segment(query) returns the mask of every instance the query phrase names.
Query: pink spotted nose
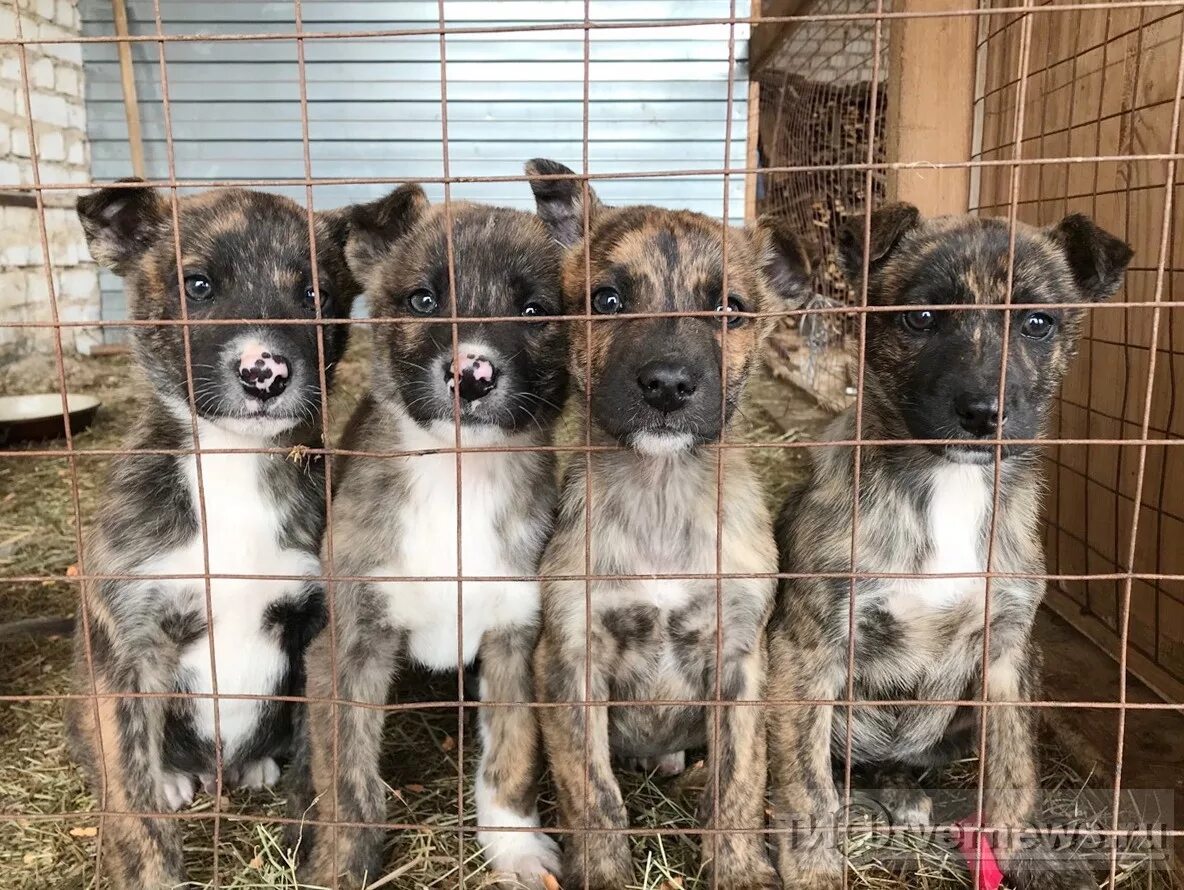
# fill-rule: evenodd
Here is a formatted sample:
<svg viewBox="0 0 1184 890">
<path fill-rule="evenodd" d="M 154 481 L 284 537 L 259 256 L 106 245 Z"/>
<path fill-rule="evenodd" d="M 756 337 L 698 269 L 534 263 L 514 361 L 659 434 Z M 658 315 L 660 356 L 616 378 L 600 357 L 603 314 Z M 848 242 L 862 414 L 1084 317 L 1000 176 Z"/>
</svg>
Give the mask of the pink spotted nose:
<svg viewBox="0 0 1184 890">
<path fill-rule="evenodd" d="M 278 396 L 285 390 L 290 380 L 290 370 L 288 362 L 284 357 L 271 351 L 261 344 L 253 342 L 247 344 L 241 355 L 239 369 L 240 380 L 244 388 L 249 395 L 265 400 Z"/>
<path fill-rule="evenodd" d="M 483 356 L 472 353 L 460 355 L 459 386 L 460 398 L 466 402 L 473 402 L 487 395 L 497 386 L 497 370 L 493 363 Z M 456 376 L 456 362 L 451 362 L 447 372 L 447 382 L 451 392 Z"/>
</svg>

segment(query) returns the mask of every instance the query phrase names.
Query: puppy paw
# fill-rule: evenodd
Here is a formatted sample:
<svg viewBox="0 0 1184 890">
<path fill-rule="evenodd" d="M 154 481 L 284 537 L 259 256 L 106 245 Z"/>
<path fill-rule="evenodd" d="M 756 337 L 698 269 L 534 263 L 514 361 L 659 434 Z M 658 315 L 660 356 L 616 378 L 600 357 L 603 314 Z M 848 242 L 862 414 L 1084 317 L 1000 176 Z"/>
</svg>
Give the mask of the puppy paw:
<svg viewBox="0 0 1184 890">
<path fill-rule="evenodd" d="M 671 777 L 679 775 L 685 771 L 686 755 L 685 751 L 678 751 L 657 757 L 645 758 L 626 758 L 623 765 L 629 770 L 647 774 L 654 773 L 663 777 Z"/>
<path fill-rule="evenodd" d="M 835 877 L 817 875 L 810 877 L 799 877 L 785 880 L 782 884 L 776 885 L 784 890 L 844 890 L 844 883 L 841 876 Z"/>
<path fill-rule="evenodd" d="M 748 859 L 750 860 L 732 862 L 722 861 L 714 871 L 714 875 L 706 886 L 716 886 L 721 890 L 781 890 L 782 884 L 777 873 L 770 864 L 762 859 Z"/>
<path fill-rule="evenodd" d="M 256 790 L 273 787 L 278 781 L 280 776 L 280 769 L 276 761 L 270 757 L 263 757 L 258 760 L 248 763 L 240 769 L 235 787 Z"/>
<path fill-rule="evenodd" d="M 1071 853 L 1038 847 L 1034 849 L 1021 851 L 1000 863 L 1007 884 L 1017 890 L 1098 890 L 1099 883 L 1084 861 Z"/>
<path fill-rule="evenodd" d="M 551 838 L 540 832 L 513 832 L 479 831 L 478 842 L 484 847 L 484 854 L 491 871 L 500 877 L 510 879 L 515 882 L 512 886 L 522 886 L 536 890 L 545 890 L 544 878 L 548 875 L 558 878 L 560 874 L 560 850 L 558 844 Z"/>
<path fill-rule="evenodd" d="M 803 849 L 783 839 L 775 846 L 777 868 L 784 890 L 844 890 L 844 861 L 833 848 L 819 846 Z"/>
<path fill-rule="evenodd" d="M 564 871 L 563 890 L 621 890 L 634 885 L 633 864 L 628 842 L 620 835 L 605 836 L 583 838 L 573 837 L 566 845 L 563 867 Z"/>
<path fill-rule="evenodd" d="M 909 829 L 916 829 L 930 826 L 932 819 L 932 799 L 920 789 L 899 787 L 887 789 L 881 792 L 880 802 L 890 816 L 893 826 Z"/>
<path fill-rule="evenodd" d="M 166 809 L 175 812 L 189 807 L 193 802 L 196 792 L 196 783 L 193 776 L 187 774 L 172 772 L 166 772 L 163 777 L 161 789 Z"/>
</svg>

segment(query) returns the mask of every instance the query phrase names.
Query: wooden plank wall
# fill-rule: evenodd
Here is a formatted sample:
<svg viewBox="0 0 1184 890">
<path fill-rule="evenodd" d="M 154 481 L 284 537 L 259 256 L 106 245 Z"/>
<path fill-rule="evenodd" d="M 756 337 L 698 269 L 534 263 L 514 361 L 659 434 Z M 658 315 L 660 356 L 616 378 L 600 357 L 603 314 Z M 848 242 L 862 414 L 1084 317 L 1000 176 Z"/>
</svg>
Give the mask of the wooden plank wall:
<svg viewBox="0 0 1184 890">
<path fill-rule="evenodd" d="M 887 161 L 907 163 L 911 166 L 889 172 L 887 200 L 912 202 L 926 215 L 966 213 L 970 189 L 970 167 L 931 168 L 928 163 L 968 161 L 972 150 L 975 78 L 975 39 L 977 18 L 954 14 L 945 16 L 900 19 L 894 22 L 889 49 L 887 123 L 884 135 Z M 966 8 L 965 0 L 896 0 L 892 10 L 902 12 L 955 13 Z"/>
<path fill-rule="evenodd" d="M 1032 33 L 1025 108 L 1017 121 L 1023 22 L 1016 12 L 987 17 L 980 29 L 980 62 L 986 66 L 979 103 L 982 125 L 981 159 L 1004 160 L 1015 157 L 1018 122 L 1022 158 L 1122 157 L 1111 161 L 1076 161 L 1018 168 L 1018 219 L 1043 226 L 1073 212 L 1088 213 L 1111 232 L 1123 235 L 1137 251 L 1125 290 L 1113 302 L 1155 300 L 1168 162 L 1130 157 L 1182 150 L 1170 142 L 1184 19 L 1180 6 L 1078 10 L 1031 14 Z M 1139 447 L 1060 445 L 1050 452 L 1047 545 L 1050 569 L 1056 573 L 1091 574 L 1125 572 L 1133 517 L 1140 515 L 1134 573 L 1184 574 L 1184 447 L 1156 444 L 1148 448 L 1142 503 L 1135 505 Z M 1066 379 L 1053 437 L 1138 440 L 1145 404 L 1153 309 L 1115 305 L 1092 311 L 1079 355 Z M 1159 692 L 1180 702 L 1184 689 L 1184 582 L 1168 580 L 1135 580 L 1130 615 L 1130 667 Z M 1156 368 L 1151 395 L 1151 440 L 1184 440 L 1184 309 L 1161 309 Z M 1058 612 L 1112 653 L 1118 651 L 1123 587 L 1121 580 L 1063 581 L 1049 599 Z M 1161 300 L 1184 300 L 1184 245 L 1178 236 L 1184 217 L 1184 194 L 1177 184 Z M 982 168 L 978 210 L 984 215 L 1007 215 L 1014 168 Z M 993 0 L 997 7 L 1020 5 Z"/>
</svg>

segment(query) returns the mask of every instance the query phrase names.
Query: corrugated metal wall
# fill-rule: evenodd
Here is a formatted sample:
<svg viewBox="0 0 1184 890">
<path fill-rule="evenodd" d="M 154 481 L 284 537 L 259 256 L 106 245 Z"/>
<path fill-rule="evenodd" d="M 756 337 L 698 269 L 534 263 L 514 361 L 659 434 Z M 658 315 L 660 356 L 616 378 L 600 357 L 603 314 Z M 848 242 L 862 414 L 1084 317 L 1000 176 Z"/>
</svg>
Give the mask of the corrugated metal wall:
<svg viewBox="0 0 1184 890">
<path fill-rule="evenodd" d="M 590 50 L 589 169 L 596 173 L 716 168 L 724 162 L 729 66 L 729 25 L 698 25 L 592 31 Z M 452 176 L 517 176 L 526 158 L 547 155 L 581 170 L 583 125 L 583 30 L 450 35 L 446 44 L 450 162 Z M 442 175 L 439 42 L 436 33 L 396 38 L 312 40 L 305 43 L 313 177 L 417 177 Z M 177 175 L 185 180 L 304 177 L 295 41 L 166 43 Z M 84 48 L 94 178 L 111 180 L 132 173 L 116 45 L 88 44 Z M 224 2 L 220 0 L 160 0 L 165 33 L 293 32 L 295 14 L 292 2 Z M 301 9 L 306 32 L 436 27 L 439 13 L 435 0 L 305 0 Z M 653 203 L 723 215 L 724 192 L 722 176 L 605 181 L 596 187 L 607 203 Z M 583 0 L 448 0 L 445 11 L 449 27 L 583 22 Z M 168 177 L 157 43 L 132 44 L 149 176 Z M 593 21 L 644 22 L 729 16 L 731 0 L 591 0 Z M 748 25 L 735 26 L 731 163 L 742 167 L 745 158 Z M 453 196 L 530 208 L 526 183 L 460 183 L 453 187 Z M 318 208 L 373 198 L 385 190 L 380 186 L 317 186 L 313 201 Z M 80 0 L 86 35 L 113 34 L 110 0 Z M 155 34 L 152 0 L 126 0 L 133 34 Z M 123 318 L 125 305 L 117 281 L 104 276 L 104 318 Z M 743 215 L 744 177 L 730 180 L 728 215 L 738 222 Z M 303 201 L 303 186 L 276 189 Z M 442 185 L 428 185 L 431 198 L 442 198 Z M 740 0 L 736 14 L 746 17 L 750 3 Z"/>
</svg>

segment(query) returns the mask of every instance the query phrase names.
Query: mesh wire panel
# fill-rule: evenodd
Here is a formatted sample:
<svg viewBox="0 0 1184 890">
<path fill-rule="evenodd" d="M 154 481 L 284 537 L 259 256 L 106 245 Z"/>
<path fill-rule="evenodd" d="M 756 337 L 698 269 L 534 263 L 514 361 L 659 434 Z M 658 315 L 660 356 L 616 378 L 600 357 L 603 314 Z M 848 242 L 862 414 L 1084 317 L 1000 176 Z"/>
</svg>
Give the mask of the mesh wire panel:
<svg viewBox="0 0 1184 890">
<path fill-rule="evenodd" d="M 880 40 L 875 39 L 875 17 L 847 18 L 843 15 L 874 15 L 878 5 L 870 0 L 824 0 L 810 7 L 810 14 L 828 17 L 797 24 L 759 72 L 760 98 L 760 162 L 769 169 L 758 174 L 757 211 L 786 217 L 811 254 L 815 295 L 808 305 L 819 310 L 856 305 L 860 298 L 845 281 L 835 261 L 836 236 L 841 225 L 884 201 L 886 171 L 872 169 L 870 203 L 865 166 L 869 155 L 877 165 L 884 162 L 887 57 L 891 25 L 882 24 Z M 829 406 L 840 407 L 850 402 L 854 384 L 849 349 L 855 328 L 852 318 L 836 312 L 785 320 L 774 334 L 772 361 L 776 372 L 807 387 Z M 872 89 L 873 68 L 878 72 L 877 89 Z"/>
<path fill-rule="evenodd" d="M 1115 746 L 1101 758 L 1102 815 L 1069 831 L 1109 845 L 1109 886 L 1133 880 L 1117 850 L 1129 716 L 1172 719 L 1184 700 L 1184 415 L 1175 402 L 1184 378 L 1184 310 L 1173 287 L 1184 264 L 1178 242 L 1180 113 L 1184 83 L 1184 5 L 1160 0 L 1076 3 L 986 1 L 943 13 L 977 24 L 974 155 L 955 162 L 886 157 L 890 40 L 908 20 L 936 15 L 904 0 L 832 0 L 767 6 L 764 19 L 732 1 L 505 3 L 514 18 L 490 25 L 477 3 L 396 3 L 408 20 L 387 26 L 385 3 L 293 4 L 291 22 L 261 30 L 203 32 L 201 15 L 241 16 L 244 4 L 185 4 L 172 28 L 159 0 L 138 3 L 134 32 L 83 37 L 47 26 L 37 3 L 12 0 L 0 9 L 1 74 L 16 78 L 14 124 L 29 148 L 0 184 L 5 210 L 33 211 L 31 245 L 43 258 L 44 307 L 37 317 L 2 317 L 0 326 L 19 333 L 50 332 L 54 381 L 64 412 L 72 365 L 67 334 L 87 327 L 140 329 L 163 323 L 139 319 L 78 320 L 63 309 L 47 218 L 79 193 L 110 183 L 72 178 L 42 156 L 55 147 L 36 124 L 46 109 L 35 68 L 45 47 L 82 44 L 114 55 L 120 46 L 155 64 L 155 77 L 138 85 L 153 97 L 155 184 L 168 203 L 177 281 L 184 280 L 177 194 L 216 185 L 282 190 L 303 199 L 312 242 L 321 188 L 376 197 L 399 182 L 425 182 L 449 220 L 455 200 L 486 187 L 529 189 L 519 166 L 531 149 L 496 174 L 482 166 L 516 140 L 465 137 L 474 167 L 464 167 L 449 148 L 457 101 L 497 101 L 498 84 L 463 55 L 466 40 L 515 43 L 523 58 L 495 71 L 530 80 L 534 56 L 554 52 L 569 78 L 562 92 L 575 182 L 582 188 L 616 189 L 614 203 L 674 201 L 688 183 L 718 185 L 720 227 L 740 216 L 738 182 L 755 184 L 746 214 L 786 218 L 811 255 L 811 295 L 801 304 L 771 311 L 777 327 L 766 357 L 774 376 L 801 386 L 828 409 L 854 408 L 854 435 L 830 444 L 854 455 L 853 550 L 859 528 L 860 457 L 864 449 L 941 440 L 871 440 L 862 430 L 868 318 L 893 307 L 873 306 L 841 277 L 834 258 L 838 228 L 885 201 L 895 170 L 930 165 L 968 170 L 972 212 L 1045 226 L 1079 210 L 1130 241 L 1138 252 L 1122 295 L 1094 311 L 1050 429 L 1047 571 L 1024 577 L 1050 582 L 1052 606 L 1122 665 L 1113 686 L 1068 701 L 1053 689 L 1019 706 L 1113 718 Z M 212 699 L 217 732 L 219 702 L 254 698 L 213 692 L 109 693 L 97 681 L 88 634 L 77 653 L 86 683 L 28 679 L 36 670 L 22 663 L 21 685 L 0 695 L 18 746 L 0 748 L 0 844 L 0 882 L 17 887 L 105 885 L 104 825 L 127 814 L 117 798 L 88 795 L 75 779 L 52 785 L 41 766 L 68 775 L 59 708 L 68 701 L 99 716 L 138 698 Z M 261 698 L 390 713 L 403 733 L 384 795 L 390 839 L 388 870 L 373 887 L 478 887 L 490 884 L 475 843 L 473 713 L 484 706 L 465 691 L 462 625 L 458 630 L 456 668 L 423 696 L 378 703 L 299 695 Z M 215 162 L 226 146 L 196 146 L 177 168 L 169 53 L 280 45 L 293 54 L 288 114 L 291 174 L 235 177 Z M 352 41 L 409 52 L 383 89 L 416 92 L 426 124 L 439 128 L 439 154 L 417 168 L 426 175 L 318 175 L 309 112 L 335 77 L 333 48 Z M 52 469 L 30 489 L 0 492 L 0 520 L 7 504 L 34 505 L 54 486 L 66 492 L 29 534 L 54 536 L 59 548 L 42 564 L 10 570 L 0 549 L 0 591 L 68 590 L 153 576 L 94 573 L 83 546 L 101 463 L 135 450 L 117 445 L 95 447 L 66 423 L 64 442 L 0 450 L 0 468 L 40 461 Z M 136 813 L 195 829 L 184 850 L 199 886 L 295 886 L 295 867 L 282 845 L 281 830 L 304 821 L 276 801 L 213 796 L 181 812 Z M 649 821 L 629 829 L 645 890 L 704 890 L 720 883 L 700 868 L 697 842 L 733 831 L 701 824 L 676 788 L 642 779 L 630 791 L 629 806 Z M 459 502 L 464 454 L 506 451 L 501 445 L 463 446 L 459 421 L 449 446 L 397 452 L 338 449 L 328 397 L 324 319 L 317 299 L 315 317 L 288 322 L 317 328 L 321 442 L 309 447 L 221 449 L 326 463 L 323 497 L 329 518 L 320 576 L 329 591 L 346 581 L 442 583 L 459 613 L 473 575 L 348 577 L 334 565 L 332 458 L 399 460 L 454 454 Z M 811 437 L 758 426 L 705 447 L 714 459 L 713 569 L 705 573 L 594 573 L 592 539 L 584 539 L 582 570 L 564 579 L 580 583 L 589 614 L 595 583 L 713 581 L 718 619 L 723 610 L 726 458 L 732 451 L 803 459 Z M 653 110 L 629 91 L 653 72 L 613 53 L 671 28 L 716 44 L 675 48 L 663 78 L 668 97 Z M 776 45 L 755 76 L 760 100 L 749 108 L 749 134 L 760 138 L 755 164 L 737 159 L 746 39 L 751 27 L 776 28 Z M 700 132 L 691 160 L 645 156 L 645 121 L 665 115 Z M 615 139 L 615 117 L 600 132 L 603 167 L 591 153 L 593 121 L 612 103 L 642 106 L 637 140 Z M 180 328 L 184 331 L 188 422 L 199 440 L 190 338 L 196 330 L 237 320 L 189 318 L 182 284 Z M 582 440 L 527 447 L 560 454 L 569 466 L 622 446 L 593 440 L 589 425 Z M 223 581 L 206 552 L 193 581 L 207 626 L 214 622 L 214 588 Z M 200 444 L 147 452 L 195 459 L 199 536 L 208 539 Z M 639 318 L 704 318 L 717 327 L 726 370 L 729 319 L 707 309 L 639 314 Z M 590 281 L 583 306 L 558 317 L 573 332 L 589 333 L 606 319 L 594 311 Z M 986 779 L 982 763 L 964 765 L 964 787 L 982 826 Z M 708 699 L 673 703 L 703 707 L 716 742 L 725 704 L 718 670 Z M 952 846 L 935 859 L 919 859 L 941 885 L 967 886 L 968 868 L 948 872 Z M 851 570 L 809 574 L 851 590 L 849 640 L 855 639 L 854 585 L 877 576 Z M 849 718 L 838 766 L 845 804 L 852 789 L 852 725 Z M 853 680 L 838 699 L 768 703 L 855 711 Z M 900 700 L 861 705 L 949 709 L 949 700 L 916 698 L 903 689 Z M 894 880 L 881 864 L 843 877 L 847 886 Z M 691 767 L 694 790 L 720 782 L 718 761 Z M 987 681 L 965 705 L 981 714 L 1017 703 L 987 700 Z M 999 513 L 1003 439 L 996 433 L 992 518 Z M 582 709 L 670 705 L 668 701 L 580 701 Z M 562 840 L 576 830 L 555 826 L 552 800 L 544 793 L 544 829 Z M 64 655 L 58 643 L 20 650 L 24 662 Z M 985 570 L 967 573 L 991 586 L 994 518 L 990 519 Z M 329 811 L 309 823 L 324 831 L 354 828 Z M 447 222 L 448 291 L 456 289 L 451 227 Z M 429 542 L 464 553 L 460 503 L 455 540 Z M 456 302 L 442 324 L 459 350 Z M 372 316 L 356 324 L 378 330 L 406 319 Z M 591 415 L 591 393 L 572 396 L 571 411 Z M 990 597 L 984 596 L 983 652 L 990 651 Z M 334 776 L 353 765 L 335 748 L 328 768 Z M 25 530 L 2 528 L 0 547 L 29 537 Z M 710 73 L 709 102 L 686 88 Z M 250 150 L 263 173 L 270 162 L 263 142 Z M 839 817 L 844 838 L 873 836 Z M 725 630 L 715 621 L 715 663 L 722 659 Z M 340 655 L 330 606 L 329 658 Z M 349 120 L 327 144 L 350 143 Z M 96 78 L 97 92 L 111 98 L 115 82 Z M 1134 675 L 1160 694 L 1131 692 Z M 1006 393 L 1007 346 L 1003 348 L 999 392 Z M 946 839 L 964 837 L 960 824 L 943 824 Z M 512 315 L 486 320 L 491 325 L 528 323 Z M 777 388 L 766 409 L 794 398 Z M 529 574 L 492 580 L 554 582 Z M 288 576 L 250 575 L 245 581 L 294 580 Z M 985 747 L 987 719 L 978 720 L 980 751 Z M 325 17 L 308 28 L 309 7 Z M 111 766 L 100 745 L 96 767 Z M 419 770 L 438 772 L 426 786 Z"/>
</svg>

